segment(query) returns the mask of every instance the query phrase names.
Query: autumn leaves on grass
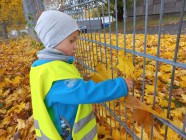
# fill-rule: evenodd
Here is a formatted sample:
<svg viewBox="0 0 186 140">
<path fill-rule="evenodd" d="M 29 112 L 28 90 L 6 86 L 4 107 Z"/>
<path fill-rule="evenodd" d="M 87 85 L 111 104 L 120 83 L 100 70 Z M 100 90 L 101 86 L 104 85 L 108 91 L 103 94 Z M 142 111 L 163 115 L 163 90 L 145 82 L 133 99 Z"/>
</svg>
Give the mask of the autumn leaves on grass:
<svg viewBox="0 0 186 140">
<path fill-rule="evenodd" d="M 24 39 L 9 40 L 9 42 L 0 42 L 0 140 L 15 139 L 20 139 L 24 140 L 29 139 L 35 139 L 34 123 L 33 120 L 31 102 L 30 92 L 29 77 L 29 70 L 32 63 L 36 58 L 35 56 L 36 52 L 40 47 L 40 45 L 30 38 L 22 38 Z"/>
<path fill-rule="evenodd" d="M 81 43 L 85 43 L 88 49 L 84 50 L 83 45 L 78 52 L 77 57 L 88 65 L 94 64 L 97 73 L 90 73 L 87 77 L 95 81 L 101 81 L 105 79 L 111 79 L 120 76 L 132 78 L 136 81 L 134 88 L 134 96 L 129 96 L 111 102 L 106 104 L 113 110 L 115 109 L 115 114 L 132 129 L 137 136 L 141 137 L 141 126 L 144 126 L 143 138 L 146 140 L 150 137 L 150 128 L 153 119 L 154 124 L 153 131 L 155 139 L 159 140 L 164 139 L 165 130 L 166 126 L 154 119 L 152 114 L 167 120 L 167 107 L 169 102 L 170 82 L 172 66 L 164 63 L 159 63 L 158 70 L 158 75 L 156 99 L 154 103 L 154 83 L 156 67 L 156 61 L 152 61 L 146 58 L 144 97 L 142 103 L 142 91 L 143 57 L 135 56 L 135 67 L 133 66 L 132 55 L 127 55 L 125 56 L 123 51 L 116 52 L 116 50 L 106 49 L 102 46 L 81 41 Z M 7 43 L 0 43 L 0 125 L 0 140 L 11 139 L 35 139 L 35 134 L 33 122 L 29 83 L 29 69 L 32 63 L 36 59 L 35 55 L 40 45 L 28 38 L 18 39 Z M 170 106 L 169 121 L 181 129 L 183 128 L 184 116 L 186 113 L 185 105 L 186 101 L 185 92 L 186 94 L 186 69 L 176 68 L 171 102 Z M 112 139 L 117 140 L 126 138 L 126 130 L 110 115 L 106 109 L 100 105 L 96 109 L 97 115 L 99 122 L 99 133 L 102 137 L 99 139 Z M 161 38 L 160 57 L 171 60 L 174 55 L 174 50 L 176 42 L 176 36 L 169 35 L 165 35 Z M 147 54 L 156 55 L 157 43 L 157 35 L 152 35 L 147 37 Z M 178 62 L 186 63 L 186 36 L 182 36 L 180 40 L 178 56 Z M 135 43 L 136 47 L 136 51 L 143 52 L 144 48 L 143 35 L 137 35 Z M 168 129 L 167 139 L 180 139 L 179 135 L 171 129 Z M 127 35 L 126 45 L 128 49 L 132 49 L 133 45 L 132 35 Z M 119 42 L 118 46 L 122 47 L 124 43 L 123 35 L 119 35 Z M 117 46 L 115 37 L 113 34 L 112 44 Z M 101 40 L 104 44 L 104 35 L 101 34 Z M 110 42 L 109 37 L 106 36 L 106 43 Z M 110 127 L 114 128 L 110 137 Z M 99 41 L 98 34 L 96 39 L 91 39 Z M 151 108 L 155 103 L 154 110 Z M 79 71 L 83 70 L 82 65 Z M 128 134 L 128 140 L 131 138 Z"/>
</svg>

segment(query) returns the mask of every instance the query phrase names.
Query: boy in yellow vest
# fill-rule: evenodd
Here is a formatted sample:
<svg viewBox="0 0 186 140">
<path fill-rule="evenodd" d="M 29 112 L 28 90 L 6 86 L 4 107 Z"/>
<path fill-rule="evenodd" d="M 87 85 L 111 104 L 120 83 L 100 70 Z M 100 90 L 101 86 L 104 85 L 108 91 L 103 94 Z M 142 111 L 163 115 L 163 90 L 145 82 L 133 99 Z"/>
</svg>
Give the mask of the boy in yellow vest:
<svg viewBox="0 0 186 140">
<path fill-rule="evenodd" d="M 67 140 L 97 140 L 97 127 L 91 104 L 104 102 L 119 98 L 127 95 L 133 84 L 131 79 L 124 79 L 120 77 L 113 79 L 114 80 L 109 79 L 105 81 L 97 83 L 91 80 L 85 82 L 73 64 L 75 52 L 77 48 L 76 44 L 79 34 L 79 28 L 75 20 L 71 17 L 59 11 L 51 10 L 42 13 L 37 22 L 35 30 L 39 38 L 46 48 L 40 51 L 37 54 L 38 59 L 32 65 L 30 73 L 30 80 L 31 90 L 34 121 L 37 139 L 42 139 L 46 140 L 50 139 L 54 140 L 58 140 L 62 139 Z"/>
</svg>

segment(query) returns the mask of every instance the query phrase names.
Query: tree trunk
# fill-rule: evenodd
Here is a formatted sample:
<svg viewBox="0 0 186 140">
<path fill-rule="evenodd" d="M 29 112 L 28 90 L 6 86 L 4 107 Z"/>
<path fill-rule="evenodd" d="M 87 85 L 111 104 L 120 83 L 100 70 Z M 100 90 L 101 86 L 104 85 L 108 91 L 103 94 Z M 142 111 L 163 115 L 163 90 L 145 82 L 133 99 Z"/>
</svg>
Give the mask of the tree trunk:
<svg viewBox="0 0 186 140">
<path fill-rule="evenodd" d="M 4 39 L 8 39 L 7 25 L 6 24 L 4 20 L 2 23 L 1 21 L 2 34 Z"/>
<path fill-rule="evenodd" d="M 123 7 L 118 7 L 118 21 L 122 21 L 123 19 Z"/>
<path fill-rule="evenodd" d="M 118 10 L 117 15 L 118 21 L 122 21 L 123 19 L 123 6 L 118 6 L 117 9 Z M 114 12 L 114 16 L 113 14 L 114 18 L 116 18 L 115 14 L 116 16 L 115 10 L 113 10 Z"/>
</svg>

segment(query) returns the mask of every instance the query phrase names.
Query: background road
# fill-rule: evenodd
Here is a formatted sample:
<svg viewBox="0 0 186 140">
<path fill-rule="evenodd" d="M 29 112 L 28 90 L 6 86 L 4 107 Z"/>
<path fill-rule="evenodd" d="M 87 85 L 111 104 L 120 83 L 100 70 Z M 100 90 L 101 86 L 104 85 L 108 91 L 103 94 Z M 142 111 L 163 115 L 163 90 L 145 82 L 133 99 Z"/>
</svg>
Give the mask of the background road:
<svg viewBox="0 0 186 140">
<path fill-rule="evenodd" d="M 177 34 L 178 32 L 179 24 L 181 23 L 177 22 L 179 23 L 174 23 L 162 26 L 162 30 L 161 34 Z M 159 26 L 154 27 L 148 28 L 148 34 L 158 34 Z M 183 21 L 182 25 L 182 29 L 181 34 L 186 34 L 186 20 L 184 21 Z M 140 33 L 144 34 L 145 33 L 145 29 L 144 28 L 142 29 L 136 29 L 136 33 L 138 34 Z M 127 33 L 133 33 L 133 30 L 129 30 L 131 31 L 127 31 Z"/>
</svg>

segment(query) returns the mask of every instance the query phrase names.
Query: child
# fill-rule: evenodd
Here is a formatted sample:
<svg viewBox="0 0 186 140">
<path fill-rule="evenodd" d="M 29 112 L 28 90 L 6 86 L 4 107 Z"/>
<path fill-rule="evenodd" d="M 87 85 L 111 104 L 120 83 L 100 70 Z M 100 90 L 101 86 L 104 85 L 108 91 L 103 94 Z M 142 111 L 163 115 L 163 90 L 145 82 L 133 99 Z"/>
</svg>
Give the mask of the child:
<svg viewBox="0 0 186 140">
<path fill-rule="evenodd" d="M 38 60 L 33 63 L 30 72 L 30 79 L 32 102 L 34 119 L 34 123 L 36 131 L 36 135 L 37 139 L 47 139 L 58 140 L 62 139 L 67 140 L 97 140 L 97 127 L 91 104 L 105 102 L 128 95 L 128 90 L 132 89 L 133 84 L 131 79 L 116 78 L 112 80 L 110 79 L 102 82 L 96 83 L 91 80 L 85 82 L 73 64 L 74 56 L 77 48 L 76 44 L 79 34 L 79 28 L 75 20 L 71 17 L 59 11 L 51 10 L 42 13 L 37 22 L 35 30 L 39 38 L 46 48 L 38 52 Z"/>
</svg>

